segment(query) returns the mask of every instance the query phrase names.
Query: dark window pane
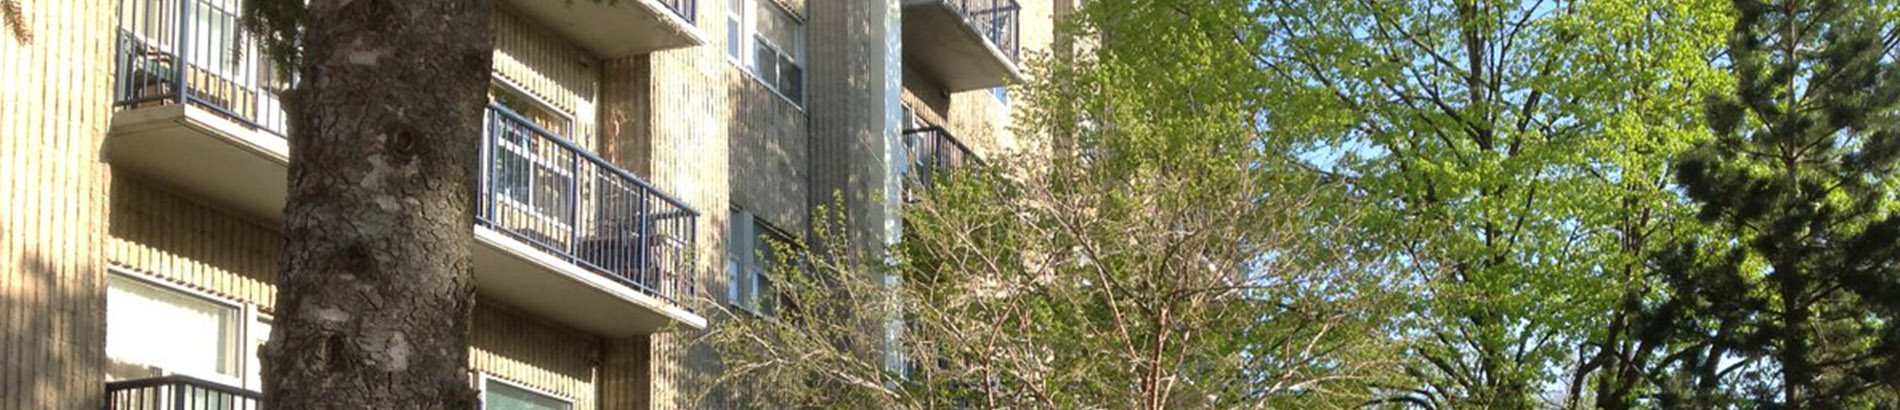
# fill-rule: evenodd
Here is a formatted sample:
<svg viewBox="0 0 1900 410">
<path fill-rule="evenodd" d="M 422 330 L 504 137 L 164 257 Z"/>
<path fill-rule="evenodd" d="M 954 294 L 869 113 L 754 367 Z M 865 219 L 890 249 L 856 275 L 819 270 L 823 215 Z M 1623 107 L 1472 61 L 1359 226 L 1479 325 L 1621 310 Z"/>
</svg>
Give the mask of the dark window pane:
<svg viewBox="0 0 1900 410">
<path fill-rule="evenodd" d="M 796 65 L 787 58 L 781 60 L 780 89 L 781 93 L 794 102 L 802 104 L 803 91 L 802 86 L 802 67 Z"/>
</svg>

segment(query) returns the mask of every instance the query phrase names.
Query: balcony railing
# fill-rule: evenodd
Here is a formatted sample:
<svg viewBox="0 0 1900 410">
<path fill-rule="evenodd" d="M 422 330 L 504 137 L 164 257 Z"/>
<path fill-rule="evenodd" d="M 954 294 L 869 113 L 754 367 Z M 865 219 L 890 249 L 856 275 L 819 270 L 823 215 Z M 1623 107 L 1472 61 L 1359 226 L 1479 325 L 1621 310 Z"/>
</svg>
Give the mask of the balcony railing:
<svg viewBox="0 0 1900 410">
<path fill-rule="evenodd" d="M 480 192 L 477 205 L 478 223 L 504 233 L 520 241 L 641 292 L 678 305 L 678 298 L 693 291 L 690 257 L 697 213 L 684 203 L 670 197 L 640 179 L 500 105 L 491 105 L 485 114 Z"/>
<path fill-rule="evenodd" d="M 659 2 L 665 5 L 675 13 L 684 19 L 690 25 L 696 23 L 697 0 L 659 0 Z"/>
<path fill-rule="evenodd" d="M 1016 0 L 945 0 L 989 41 L 1005 54 L 1012 61 L 1019 61 L 1020 23 L 1018 17 L 1021 8 Z"/>
<path fill-rule="evenodd" d="M 105 410 L 254 410 L 260 408 L 261 397 L 259 393 L 187 376 L 174 375 L 162 377 L 111 382 L 105 383 L 106 401 Z"/>
<path fill-rule="evenodd" d="M 286 117 L 278 95 L 289 85 L 277 72 L 274 64 L 258 52 L 257 42 L 239 26 L 240 0 L 121 0 L 119 4 L 119 23 L 116 38 L 114 108 L 129 109 L 172 104 L 189 104 L 203 108 L 240 124 L 279 135 L 285 135 Z"/>
<path fill-rule="evenodd" d="M 904 140 L 908 153 L 908 170 L 905 180 L 905 197 L 908 202 L 918 199 L 917 190 L 927 190 L 945 176 L 948 171 L 973 163 L 982 163 L 971 149 L 956 139 L 950 132 L 939 126 L 924 127 L 903 131 Z"/>
</svg>

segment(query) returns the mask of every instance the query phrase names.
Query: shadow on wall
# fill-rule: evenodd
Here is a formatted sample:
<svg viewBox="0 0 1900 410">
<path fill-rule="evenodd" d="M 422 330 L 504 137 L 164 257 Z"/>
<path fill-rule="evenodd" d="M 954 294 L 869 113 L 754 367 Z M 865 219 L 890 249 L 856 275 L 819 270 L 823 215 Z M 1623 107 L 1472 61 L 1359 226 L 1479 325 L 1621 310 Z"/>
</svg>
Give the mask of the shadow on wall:
<svg viewBox="0 0 1900 410">
<path fill-rule="evenodd" d="M 278 258 L 284 245 L 282 236 L 266 225 L 208 207 L 139 180 L 134 176 L 115 171 L 108 196 L 110 201 L 109 237 L 135 249 L 119 255 L 111 255 L 115 262 L 130 264 L 141 270 L 158 269 L 159 261 L 146 259 L 163 259 L 174 262 L 180 259 L 241 276 L 257 284 L 274 284 L 278 268 Z M 267 306 L 270 295 L 252 295 L 236 289 L 213 289 L 219 293 L 246 293 L 242 295 L 227 295 Z M 183 275 L 186 268 L 171 262 L 167 272 L 156 272 L 165 275 Z M 194 286 L 208 286 L 212 284 L 198 283 Z"/>
<path fill-rule="evenodd" d="M 18 249 L 14 263 L 0 277 L 0 327 L 4 332 L 0 337 L 0 408 L 37 409 L 71 408 L 82 409 L 102 407 L 104 377 L 100 370 L 104 354 L 104 302 L 102 268 L 88 261 L 64 265 L 46 259 L 33 248 L 4 243 L 0 249 Z M 17 238 L 9 227 L 0 227 L 0 238 Z"/>
<path fill-rule="evenodd" d="M 730 183 L 731 201 L 774 226 L 789 232 L 805 232 L 809 226 L 805 209 L 810 191 L 810 118 L 805 109 L 781 96 L 735 66 L 731 66 L 735 87 L 728 87 L 730 121 L 727 132 L 731 177 Z M 713 209 L 706 212 L 721 212 L 725 210 Z"/>
<path fill-rule="evenodd" d="M 481 363 L 483 370 L 510 379 L 537 378 L 551 375 L 565 380 L 527 380 L 538 385 L 562 384 L 568 382 L 594 383 L 595 363 L 600 342 L 597 338 L 579 331 L 549 325 L 497 306 L 493 301 L 481 300 L 476 305 L 469 343 L 472 355 L 479 356 L 483 353 L 494 356 L 488 360 L 506 361 L 511 363 Z M 591 391 L 571 393 L 592 395 Z M 485 359 L 476 356 L 477 361 Z"/>
</svg>

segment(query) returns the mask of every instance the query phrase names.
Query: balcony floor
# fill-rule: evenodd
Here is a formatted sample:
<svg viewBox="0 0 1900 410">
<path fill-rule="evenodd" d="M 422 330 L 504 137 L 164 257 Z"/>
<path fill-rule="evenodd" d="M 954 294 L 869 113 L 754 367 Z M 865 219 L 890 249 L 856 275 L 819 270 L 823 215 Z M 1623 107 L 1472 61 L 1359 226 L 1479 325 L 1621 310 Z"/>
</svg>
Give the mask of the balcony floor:
<svg viewBox="0 0 1900 410">
<path fill-rule="evenodd" d="M 988 40 L 955 9 L 944 0 L 907 0 L 903 7 L 903 52 L 906 65 L 915 67 L 917 71 L 929 75 L 947 91 L 956 92 L 996 87 L 1023 80 L 1024 76 L 1012 59 Z"/>
</svg>

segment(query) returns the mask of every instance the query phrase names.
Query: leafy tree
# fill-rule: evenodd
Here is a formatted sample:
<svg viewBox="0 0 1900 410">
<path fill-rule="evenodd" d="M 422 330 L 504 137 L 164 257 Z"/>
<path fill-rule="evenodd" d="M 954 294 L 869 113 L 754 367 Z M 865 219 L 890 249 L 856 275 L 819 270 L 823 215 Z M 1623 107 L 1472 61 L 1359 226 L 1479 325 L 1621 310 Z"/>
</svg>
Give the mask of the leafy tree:
<svg viewBox="0 0 1900 410">
<path fill-rule="evenodd" d="M 881 408 L 1352 408 L 1368 400 L 1369 385 L 1384 383 L 1396 352 L 1389 350 L 1391 296 L 1380 268 L 1343 234 L 1351 215 L 1312 212 L 1323 202 L 1350 201 L 1328 183 L 1287 165 L 1275 141 L 1258 131 L 1259 87 L 1265 77 L 1250 60 L 1264 38 L 1234 31 L 1253 21 L 1244 0 L 1175 1 L 1103 0 L 1090 3 L 1070 30 L 1085 43 L 1073 58 L 1037 60 L 1033 82 L 1019 88 L 1025 108 L 1018 134 L 1045 138 L 1052 151 L 988 158 L 995 167 L 960 170 L 906 212 L 904 240 L 890 265 L 864 263 L 852 253 L 806 253 L 805 269 L 775 271 L 787 309 L 776 319 L 741 314 L 715 327 L 704 341 L 719 351 L 729 373 L 710 382 L 729 391 L 762 392 L 755 402 L 776 407 Z M 901 348 L 864 355 L 866 344 L 885 344 L 890 330 L 901 330 Z"/>
<path fill-rule="evenodd" d="M 1701 144 L 1681 159 L 1677 176 L 1687 196 L 1701 205 L 1700 216 L 1720 229 L 1719 234 L 1689 239 L 1657 259 L 1667 277 L 1670 299 L 1652 313 L 1651 338 L 1673 337 L 1693 348 L 1669 374 L 1665 401 L 1671 405 L 1704 408 L 1753 403 L 1755 407 L 1802 409 L 1886 408 L 1900 402 L 1900 328 L 1894 325 L 1900 310 L 1900 215 L 1896 215 L 1895 174 L 1900 152 L 1900 69 L 1894 65 L 1900 34 L 1894 3 L 1814 0 L 1735 1 L 1738 16 L 1729 39 L 1727 59 L 1739 84 L 1708 99 L 1707 114 L 1717 138 Z"/>
<path fill-rule="evenodd" d="M 428 409 L 469 409 L 476 398 L 466 378 L 468 336 L 475 297 L 470 265 L 471 185 L 476 167 L 477 139 L 493 47 L 492 3 L 485 0 L 334 1 L 248 0 L 246 25 L 264 38 L 275 59 L 294 63 L 298 84 L 288 93 L 291 157 L 285 223 L 287 242 L 278 285 L 278 315 L 264 355 L 264 406 L 274 409 L 381 408 Z"/>
<path fill-rule="evenodd" d="M 1642 262 L 1658 241 L 1677 229 L 1682 202 L 1667 190 L 1668 157 L 1707 137 L 1692 102 L 1726 80 L 1708 65 L 1728 19 L 1722 4 L 1712 0 L 1456 1 L 1287 0 L 1266 3 L 1259 16 L 1273 38 L 1257 59 L 1280 80 L 1269 91 L 1281 100 L 1265 113 L 1275 132 L 1305 141 L 1299 148 L 1307 163 L 1346 182 L 1372 207 L 1358 234 L 1400 265 L 1397 274 L 1420 288 L 1400 334 L 1411 341 L 1408 382 L 1384 387 L 1382 403 L 1413 408 L 1627 407 L 1642 382 L 1654 345 L 1636 340 L 1629 325 L 1633 312 L 1648 298 L 1649 274 Z"/>
</svg>

